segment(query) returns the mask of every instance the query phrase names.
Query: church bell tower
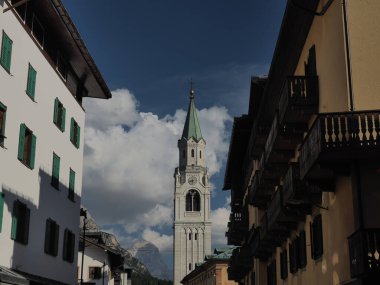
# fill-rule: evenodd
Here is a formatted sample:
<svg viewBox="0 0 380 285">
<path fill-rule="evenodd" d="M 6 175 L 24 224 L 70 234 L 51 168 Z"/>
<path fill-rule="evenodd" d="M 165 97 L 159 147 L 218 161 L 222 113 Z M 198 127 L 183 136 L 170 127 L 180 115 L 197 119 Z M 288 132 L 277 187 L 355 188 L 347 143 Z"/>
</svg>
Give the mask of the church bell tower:
<svg viewBox="0 0 380 285">
<path fill-rule="evenodd" d="M 174 233 L 174 249 L 173 253 L 174 281 L 173 285 L 181 285 L 180 281 L 190 272 L 194 269 L 196 264 L 204 261 L 205 256 L 211 254 L 211 250 L 210 191 L 208 172 L 205 162 L 205 152 L 206 142 L 203 138 L 195 107 L 195 94 L 191 83 L 189 107 L 181 139 L 178 140 L 179 158 L 179 166 L 175 170 L 174 177 L 175 181 L 174 200 L 174 221 L 173 225 Z"/>
</svg>

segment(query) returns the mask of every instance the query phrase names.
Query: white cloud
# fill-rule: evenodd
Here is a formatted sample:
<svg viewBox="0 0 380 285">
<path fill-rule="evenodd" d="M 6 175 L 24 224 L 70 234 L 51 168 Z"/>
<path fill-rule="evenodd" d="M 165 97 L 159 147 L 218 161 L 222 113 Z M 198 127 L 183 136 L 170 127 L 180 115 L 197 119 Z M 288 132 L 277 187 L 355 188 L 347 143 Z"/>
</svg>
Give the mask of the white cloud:
<svg viewBox="0 0 380 285">
<path fill-rule="evenodd" d="M 226 243 L 226 239 L 225 234 L 227 230 L 227 224 L 229 220 L 230 210 L 230 197 L 228 197 L 225 205 L 224 206 L 214 210 L 211 212 L 212 228 L 212 243 L 214 246 L 218 246 L 225 245 Z"/>
<path fill-rule="evenodd" d="M 89 209 L 98 223 L 102 225 L 109 224 L 118 224 L 123 226 L 127 233 L 143 233 L 152 237 L 152 226 L 159 230 L 163 226 L 170 225 L 172 221 L 174 181 L 173 177 L 174 169 L 178 163 L 178 155 L 177 142 L 181 134 L 186 114 L 185 110 L 178 110 L 172 115 L 167 115 L 161 118 L 154 114 L 139 112 L 138 108 L 139 104 L 132 93 L 125 89 L 113 91 L 113 98 L 109 100 L 91 100 L 85 101 L 85 108 L 87 112 L 85 135 L 84 177 L 83 202 Z M 226 123 L 232 120 L 225 107 L 212 107 L 198 111 L 203 135 L 207 142 L 206 154 L 206 162 L 211 175 L 219 171 L 225 159 L 228 148 L 228 140 L 225 129 Z M 162 244 L 167 239 L 172 237 L 162 235 L 159 240 Z"/>
<path fill-rule="evenodd" d="M 142 234 L 143 239 L 152 243 L 162 252 L 172 251 L 173 241 L 173 236 L 171 235 L 166 235 L 150 229 L 145 229 Z"/>
</svg>

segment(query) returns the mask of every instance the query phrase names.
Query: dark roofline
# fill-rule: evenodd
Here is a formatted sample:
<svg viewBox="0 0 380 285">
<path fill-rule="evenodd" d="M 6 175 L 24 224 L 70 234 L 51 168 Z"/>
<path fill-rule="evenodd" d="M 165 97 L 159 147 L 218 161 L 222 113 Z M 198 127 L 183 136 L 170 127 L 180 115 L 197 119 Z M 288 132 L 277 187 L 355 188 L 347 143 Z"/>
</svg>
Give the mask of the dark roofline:
<svg viewBox="0 0 380 285">
<path fill-rule="evenodd" d="M 107 85 L 100 72 L 88 50 L 85 45 L 85 44 L 80 35 L 68 13 L 63 4 L 60 0 L 50 0 L 64 24 L 71 35 L 72 39 L 75 43 L 83 57 L 83 59 L 87 64 L 92 73 L 107 99 L 113 97 Z"/>
</svg>

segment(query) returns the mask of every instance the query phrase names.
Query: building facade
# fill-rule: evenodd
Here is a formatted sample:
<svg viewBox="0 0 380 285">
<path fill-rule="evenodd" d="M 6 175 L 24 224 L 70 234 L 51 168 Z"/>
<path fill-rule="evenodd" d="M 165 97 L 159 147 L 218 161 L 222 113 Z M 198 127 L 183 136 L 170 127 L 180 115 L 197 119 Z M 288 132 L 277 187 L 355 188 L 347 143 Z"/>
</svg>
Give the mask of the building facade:
<svg viewBox="0 0 380 285">
<path fill-rule="evenodd" d="M 194 92 L 191 88 L 190 95 L 190 101 L 186 119 L 181 139 L 178 141 L 179 157 L 179 166 L 175 170 L 174 177 L 175 181 L 174 202 L 174 221 L 173 225 L 174 233 L 174 249 L 173 253 L 174 269 L 174 284 L 179 285 L 182 278 L 195 268 L 195 264 L 204 260 L 205 256 L 211 253 L 210 193 L 208 170 L 205 164 L 205 152 L 206 142 L 203 138 L 195 107 L 194 98 Z"/>
<path fill-rule="evenodd" d="M 90 285 L 131 285 L 132 269 L 125 265 L 124 260 L 124 253 L 115 236 L 101 231 L 87 231 L 84 239 L 82 234 L 80 237 L 80 247 L 85 246 L 83 261 L 83 276 L 82 275 L 82 253 L 83 248 L 80 248 L 80 251 L 78 255 L 78 284 L 83 277 L 83 280 L 83 284 Z"/>
<path fill-rule="evenodd" d="M 204 262 L 197 264 L 195 269 L 183 278 L 184 279 L 180 282 L 185 285 L 236 285 L 236 282 L 228 279 L 228 271 L 227 273 L 229 258 L 230 260 L 233 248 L 225 248 L 223 249 L 215 249 L 213 254 L 206 256 Z"/>
<path fill-rule="evenodd" d="M 344 1 L 322 0 L 303 1 L 296 0 L 287 2 L 286 9 L 268 77 L 264 78 L 252 78 L 249 109 L 248 114 L 235 118 L 231 140 L 224 188 L 231 191 L 231 213 L 227 236 L 229 243 L 240 246 L 233 254 L 229 267 L 229 277 L 243 284 L 273 285 L 278 284 L 333 284 L 377 284 L 380 279 L 380 273 L 378 249 L 380 245 L 380 222 L 379 215 L 380 195 L 377 189 L 380 182 L 379 165 L 380 147 L 379 143 L 380 135 L 380 82 L 377 75 L 380 71 L 380 59 L 378 47 L 380 40 L 379 1 Z"/>
<path fill-rule="evenodd" d="M 17 272 L 25 277 L 33 284 L 76 284 L 79 217 L 81 198 L 84 141 L 83 134 L 85 112 L 82 106 L 82 97 L 110 98 L 111 94 L 60 0 L 2 1 L 0 3 L 1 52 L 0 59 L 0 235 L 0 283 L 19 284 L 17 278 L 9 279 L 6 272 Z"/>
</svg>

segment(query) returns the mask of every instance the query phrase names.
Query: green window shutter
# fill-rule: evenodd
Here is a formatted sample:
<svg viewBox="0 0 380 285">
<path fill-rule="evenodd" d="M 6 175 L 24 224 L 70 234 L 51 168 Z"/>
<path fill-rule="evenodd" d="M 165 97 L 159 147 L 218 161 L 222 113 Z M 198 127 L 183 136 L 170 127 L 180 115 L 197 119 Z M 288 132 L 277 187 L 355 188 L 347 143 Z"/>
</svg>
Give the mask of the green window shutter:
<svg viewBox="0 0 380 285">
<path fill-rule="evenodd" d="M 59 181 L 60 163 L 60 157 L 53 153 L 53 159 L 52 176 L 52 181 L 51 181 L 53 186 L 58 189 L 59 187 Z"/>
<path fill-rule="evenodd" d="M 76 147 L 79 148 L 80 144 L 80 127 L 81 126 L 77 125 L 76 141 Z"/>
<path fill-rule="evenodd" d="M 74 200 L 75 186 L 75 172 L 71 169 L 70 168 L 69 183 L 69 190 L 68 197 L 70 200 Z"/>
<path fill-rule="evenodd" d="M 58 120 L 58 107 L 59 103 L 58 98 L 55 98 L 54 105 L 54 111 L 53 120 L 54 124 L 56 124 L 57 126 Z"/>
<path fill-rule="evenodd" d="M 50 253 L 51 244 L 50 239 L 51 241 L 51 220 L 49 219 L 46 220 L 45 237 L 45 242 L 44 249 L 45 253 Z"/>
<path fill-rule="evenodd" d="M 30 160 L 29 165 L 31 169 L 34 169 L 35 164 L 35 160 L 36 144 L 36 137 L 33 133 L 32 135 L 31 144 L 31 149 Z"/>
<path fill-rule="evenodd" d="M 68 239 L 68 231 L 66 228 L 64 232 L 64 237 L 63 252 L 63 260 L 67 260 L 68 258 L 67 254 L 68 250 L 67 251 Z"/>
<path fill-rule="evenodd" d="M 4 205 L 4 193 L 0 193 L 0 234 L 2 230 L 3 211 Z"/>
<path fill-rule="evenodd" d="M 0 62 L 3 67 L 9 72 L 10 72 L 11 59 L 12 45 L 13 43 L 11 39 L 3 32 L 2 43 L 1 56 L 1 60 Z"/>
<path fill-rule="evenodd" d="M 73 143 L 74 139 L 74 122 L 75 122 L 73 118 L 71 118 L 70 133 L 70 141 L 72 141 Z"/>
<path fill-rule="evenodd" d="M 16 200 L 13 205 L 12 219 L 11 232 L 11 238 L 12 240 L 16 240 L 17 236 L 18 223 L 19 215 L 19 202 Z"/>
<path fill-rule="evenodd" d="M 35 90 L 36 78 L 36 74 L 37 74 L 34 68 L 29 63 L 28 76 L 27 85 L 27 89 L 26 91 L 29 96 L 33 99 L 34 99 L 35 95 Z"/>
<path fill-rule="evenodd" d="M 6 118 L 6 113 L 7 107 L 0 102 L 0 109 L 3 111 L 2 124 L 0 127 L 0 140 L 0 144 L 3 144 L 4 142 L 4 138 L 2 137 L 1 136 L 4 136 L 5 132 Z"/>
<path fill-rule="evenodd" d="M 25 124 L 20 124 L 19 144 L 18 149 L 18 159 L 21 161 L 23 161 L 24 157 L 25 138 L 26 127 Z"/>
<path fill-rule="evenodd" d="M 52 252 L 54 256 L 57 256 L 58 252 L 59 236 L 59 225 L 56 223 L 55 222 L 54 229 L 54 243 L 53 252 Z"/>
<path fill-rule="evenodd" d="M 30 209 L 25 206 L 24 226 L 23 231 L 22 241 L 24 244 L 28 244 L 29 231 L 30 215 Z"/>
<path fill-rule="evenodd" d="M 63 106 L 62 108 L 62 112 L 61 125 L 61 129 L 64 133 L 65 129 L 65 124 L 66 114 L 66 110 Z"/>
</svg>

